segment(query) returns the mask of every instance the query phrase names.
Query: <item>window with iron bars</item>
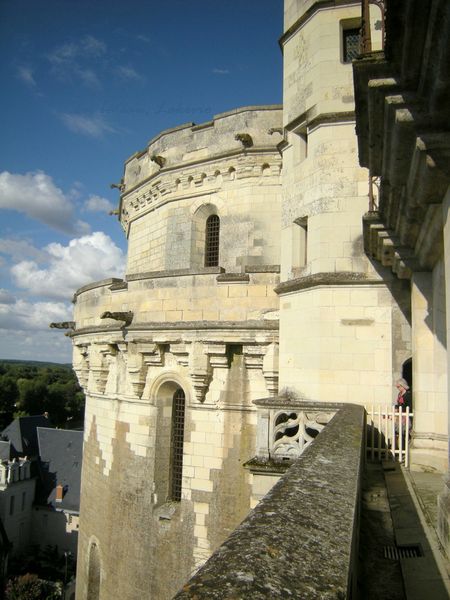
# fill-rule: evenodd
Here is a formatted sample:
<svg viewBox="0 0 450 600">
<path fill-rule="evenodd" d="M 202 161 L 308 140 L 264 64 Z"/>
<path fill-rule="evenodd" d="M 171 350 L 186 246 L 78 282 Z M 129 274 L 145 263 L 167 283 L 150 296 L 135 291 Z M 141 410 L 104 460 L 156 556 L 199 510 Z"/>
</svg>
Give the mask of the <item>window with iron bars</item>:
<svg viewBox="0 0 450 600">
<path fill-rule="evenodd" d="M 219 264 L 219 249 L 220 227 L 220 218 L 216 215 L 210 215 L 206 221 L 205 242 L 205 267 L 218 266 Z"/>
<path fill-rule="evenodd" d="M 343 30 L 343 63 L 350 63 L 354 59 L 356 59 L 360 52 L 360 28 L 351 28 Z"/>
<path fill-rule="evenodd" d="M 184 434 L 185 412 L 185 392 L 179 387 L 174 394 L 173 398 L 172 409 L 171 447 L 171 466 L 170 489 L 170 499 L 174 501 L 181 501 L 182 489 L 183 453 Z"/>
</svg>

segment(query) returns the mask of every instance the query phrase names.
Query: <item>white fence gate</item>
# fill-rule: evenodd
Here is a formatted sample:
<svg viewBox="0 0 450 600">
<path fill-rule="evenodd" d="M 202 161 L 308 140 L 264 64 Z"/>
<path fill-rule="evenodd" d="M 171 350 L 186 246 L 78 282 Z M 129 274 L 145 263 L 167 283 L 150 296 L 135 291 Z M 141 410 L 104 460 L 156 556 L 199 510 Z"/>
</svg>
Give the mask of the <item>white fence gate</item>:
<svg viewBox="0 0 450 600">
<path fill-rule="evenodd" d="M 409 454 L 410 438 L 413 414 L 409 408 L 403 409 L 400 405 L 399 407 L 387 405 L 374 405 L 370 406 L 366 406 L 367 417 L 366 430 L 366 456 L 372 460 L 394 460 L 404 464 L 405 468 L 409 466 Z"/>
</svg>

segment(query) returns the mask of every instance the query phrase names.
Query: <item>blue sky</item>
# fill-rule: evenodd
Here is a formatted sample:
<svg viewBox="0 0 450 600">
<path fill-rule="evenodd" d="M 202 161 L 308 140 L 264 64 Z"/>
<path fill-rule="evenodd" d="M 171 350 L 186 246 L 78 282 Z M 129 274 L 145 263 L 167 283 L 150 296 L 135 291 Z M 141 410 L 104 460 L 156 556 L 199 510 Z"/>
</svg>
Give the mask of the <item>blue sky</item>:
<svg viewBox="0 0 450 600">
<path fill-rule="evenodd" d="M 282 0 L 94 0 L 0 0 L 0 76 L 2 83 L 0 98 L 1 129 L 0 160 L 0 358 L 71 361 L 71 344 L 63 334 L 47 328 L 51 321 L 71 320 L 73 292 L 83 284 L 107 277 L 125 275 L 126 240 L 117 219 L 107 213 L 118 205 L 118 192 L 108 187 L 122 177 L 124 160 L 147 144 L 160 130 L 190 121 L 200 123 L 221 112 L 243 105 L 281 103 L 281 54 L 277 41 L 282 31 Z"/>
</svg>

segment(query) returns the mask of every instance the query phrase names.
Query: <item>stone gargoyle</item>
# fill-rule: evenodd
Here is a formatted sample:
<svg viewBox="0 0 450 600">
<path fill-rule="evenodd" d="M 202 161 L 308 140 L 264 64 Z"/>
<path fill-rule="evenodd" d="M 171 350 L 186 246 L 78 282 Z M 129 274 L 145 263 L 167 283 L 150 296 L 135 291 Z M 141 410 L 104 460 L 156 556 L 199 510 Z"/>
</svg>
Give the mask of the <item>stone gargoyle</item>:
<svg viewBox="0 0 450 600">
<path fill-rule="evenodd" d="M 109 318 L 115 320 L 124 322 L 123 326 L 127 326 L 131 324 L 133 317 L 133 311 L 123 312 L 114 312 L 106 311 L 101 314 L 100 318 L 103 319 Z"/>
<path fill-rule="evenodd" d="M 160 168 L 163 168 L 166 162 L 166 159 L 162 156 L 153 154 L 150 158 L 151 161 L 156 163 Z"/>
<path fill-rule="evenodd" d="M 240 141 L 245 148 L 248 148 L 253 146 L 253 140 L 251 136 L 247 133 L 239 133 L 235 135 L 235 140 Z"/>
<path fill-rule="evenodd" d="M 75 329 L 75 322 L 73 321 L 67 321 L 63 322 L 53 322 L 49 324 L 50 329 L 51 328 L 62 329 Z"/>
</svg>

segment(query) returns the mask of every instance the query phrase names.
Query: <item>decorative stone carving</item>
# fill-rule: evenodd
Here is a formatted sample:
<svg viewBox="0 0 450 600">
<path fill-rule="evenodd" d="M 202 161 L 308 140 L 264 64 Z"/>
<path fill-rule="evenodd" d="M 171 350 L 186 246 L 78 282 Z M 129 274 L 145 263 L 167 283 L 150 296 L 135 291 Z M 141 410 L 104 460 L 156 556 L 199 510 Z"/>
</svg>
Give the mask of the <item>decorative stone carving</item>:
<svg viewBox="0 0 450 600">
<path fill-rule="evenodd" d="M 209 359 L 209 365 L 213 368 L 229 368 L 228 358 L 225 344 L 209 344 L 205 346 L 205 347 L 204 353 L 208 355 Z"/>
<path fill-rule="evenodd" d="M 291 411 L 288 408 L 280 411 L 274 416 L 271 435 L 272 439 L 272 446 L 271 453 L 274 458 L 297 458 L 325 426 L 331 418 L 331 414 L 317 411 L 312 412 L 295 409 Z"/>
<path fill-rule="evenodd" d="M 250 345 L 246 346 L 243 346 L 244 364 L 247 369 L 257 369 L 262 370 L 263 366 L 263 359 L 266 352 L 266 347 L 261 346 L 257 345 Z"/>
<path fill-rule="evenodd" d="M 150 158 L 151 161 L 156 163 L 160 168 L 163 168 L 166 162 L 166 159 L 162 156 L 153 154 Z"/>
<path fill-rule="evenodd" d="M 204 402 L 206 392 L 208 388 L 211 377 L 211 368 L 208 363 L 208 356 L 205 352 L 203 343 L 195 342 L 191 344 L 190 363 L 190 377 L 195 391 L 196 399 L 200 402 Z"/>
<path fill-rule="evenodd" d="M 73 321 L 67 321 L 63 322 L 53 322 L 49 324 L 50 329 L 51 328 L 62 329 L 70 329 L 74 330 L 75 328 L 75 322 Z"/>
<path fill-rule="evenodd" d="M 145 385 L 148 368 L 148 364 L 146 364 L 144 356 L 140 351 L 136 343 L 131 342 L 126 345 L 126 350 L 123 354 L 126 364 L 130 384 L 131 384 L 134 395 L 141 398 Z"/>
<path fill-rule="evenodd" d="M 155 343 L 149 342 L 137 342 L 137 348 L 138 352 L 142 354 L 144 363 L 147 367 L 154 366 L 163 366 L 164 360 L 164 352 L 161 345 Z"/>
<path fill-rule="evenodd" d="M 239 133 L 235 135 L 235 139 L 236 141 L 240 141 L 245 148 L 248 148 L 253 146 L 253 140 L 249 133 Z"/>
<path fill-rule="evenodd" d="M 110 184 L 110 188 L 113 189 L 118 189 L 121 193 L 124 191 L 125 187 L 124 179 L 122 177 L 120 181 L 118 184 L 114 183 Z"/>
<path fill-rule="evenodd" d="M 95 387 L 98 393 L 104 393 L 109 372 L 112 357 L 116 355 L 117 351 L 117 347 L 115 344 L 101 343 L 99 344 L 95 343 L 91 348 L 91 352 L 90 369 L 92 373 Z"/>
<path fill-rule="evenodd" d="M 73 364 L 74 370 L 77 376 L 80 386 L 85 390 L 87 390 L 89 374 L 89 348 L 88 344 L 79 344 L 74 346 L 74 351 Z"/>
<path fill-rule="evenodd" d="M 127 326 L 131 324 L 133 317 L 133 311 L 123 312 L 114 312 L 106 311 L 101 314 L 100 318 L 103 319 L 109 318 L 115 320 L 124 322 L 123 326 Z"/>
<path fill-rule="evenodd" d="M 178 343 L 174 344 L 170 344 L 170 351 L 175 357 L 177 361 L 180 366 L 187 367 L 189 363 L 189 345 L 184 343 Z"/>
</svg>

